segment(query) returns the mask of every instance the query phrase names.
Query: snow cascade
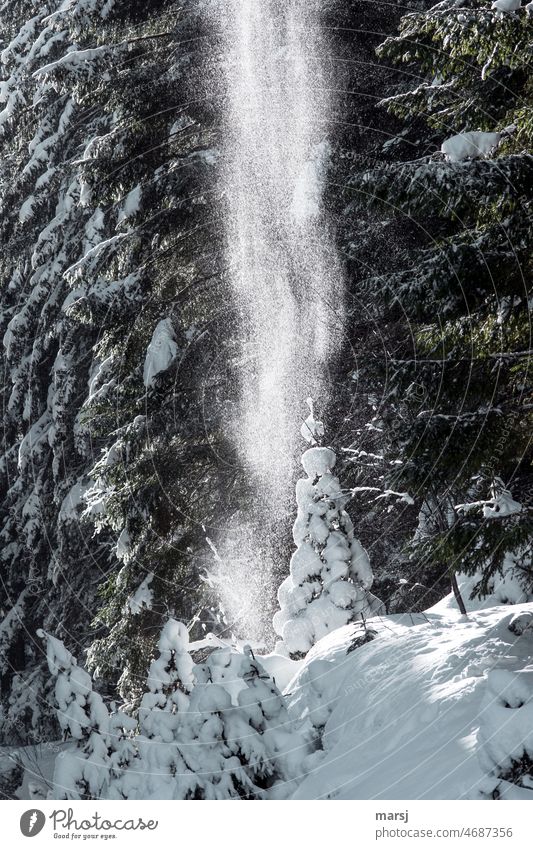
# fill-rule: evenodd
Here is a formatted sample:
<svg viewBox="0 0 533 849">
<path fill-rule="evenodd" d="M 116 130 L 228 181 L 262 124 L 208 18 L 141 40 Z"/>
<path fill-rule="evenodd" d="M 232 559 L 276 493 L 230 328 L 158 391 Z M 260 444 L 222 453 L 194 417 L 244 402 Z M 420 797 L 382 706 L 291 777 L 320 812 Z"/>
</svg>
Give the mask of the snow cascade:
<svg viewBox="0 0 533 849">
<path fill-rule="evenodd" d="M 308 394 L 316 396 L 326 389 L 323 378 L 325 364 L 336 349 L 343 322 L 343 284 L 340 266 L 324 215 L 322 194 L 331 151 L 327 139 L 331 91 L 324 71 L 326 49 L 320 23 L 321 4 L 308 0 L 265 0 L 261 2 L 212 0 L 207 4 L 220 39 L 222 66 L 216 68 L 216 85 L 221 85 L 222 121 L 220 169 L 221 223 L 225 230 L 226 258 L 241 355 L 235 358 L 237 395 L 231 427 L 233 438 L 254 493 L 253 504 L 239 514 L 237 528 L 216 544 L 234 585 L 254 587 L 260 574 L 263 587 L 258 604 L 257 592 L 224 594 L 225 577 L 218 581 L 228 621 L 246 621 L 248 638 L 269 633 L 271 615 L 264 600 L 274 595 L 275 575 L 279 574 L 278 529 L 281 514 L 287 515 L 297 451 L 294 423 Z"/>
</svg>

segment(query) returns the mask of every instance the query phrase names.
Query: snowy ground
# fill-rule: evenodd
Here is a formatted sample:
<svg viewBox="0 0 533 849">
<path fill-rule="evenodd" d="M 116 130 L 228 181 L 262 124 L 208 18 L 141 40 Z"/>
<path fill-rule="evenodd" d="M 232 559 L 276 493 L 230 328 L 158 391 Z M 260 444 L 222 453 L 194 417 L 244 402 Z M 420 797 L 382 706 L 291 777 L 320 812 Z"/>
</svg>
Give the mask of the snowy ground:
<svg viewBox="0 0 533 849">
<path fill-rule="evenodd" d="M 393 616 L 371 621 L 380 633 L 374 641 L 346 654 L 354 633 L 354 626 L 341 627 L 314 647 L 288 689 L 292 713 L 319 727 L 325 722 L 323 759 L 301 783 L 295 798 L 384 799 L 454 799 L 479 798 L 480 789 L 490 791 L 499 781 L 486 776 L 509 750 L 521 754 L 524 741 L 533 744 L 533 702 L 521 703 L 531 689 L 532 672 L 533 631 L 527 630 L 519 637 L 508 629 L 509 622 L 520 612 L 533 616 L 533 604 L 494 607 L 475 611 L 464 617 L 455 612 L 449 598 L 425 614 Z M 499 788 L 507 798 L 531 798 L 531 790 L 504 784 Z"/>
<path fill-rule="evenodd" d="M 482 793 L 490 796 L 496 785 L 502 798 L 532 799 L 533 781 L 525 777 L 522 787 L 502 781 L 495 774 L 495 767 L 509 766 L 509 753 L 519 758 L 525 749 L 533 755 L 533 604 L 501 604 L 502 599 L 513 601 L 507 584 L 503 595 L 498 587 L 494 595 L 483 602 L 470 602 L 468 617 L 461 616 L 451 595 L 425 613 L 375 617 L 368 625 L 378 633 L 375 639 L 350 651 L 354 636 L 361 633 L 361 625 L 345 625 L 317 643 L 304 660 L 296 662 L 272 653 L 260 659 L 286 695 L 292 717 L 303 723 L 313 737 L 323 733 L 323 751 L 315 753 L 306 764 L 308 769 L 295 794 L 296 799 L 457 799 L 480 798 Z M 25 781 L 17 796 L 28 799 L 30 782 L 44 788 L 51 780 L 55 756 L 68 744 L 47 743 L 17 750 L 26 767 Z M 461 584 L 465 599 L 469 597 L 469 581 Z M 6 748 L 0 752 L 0 762 L 9 754 Z"/>
</svg>

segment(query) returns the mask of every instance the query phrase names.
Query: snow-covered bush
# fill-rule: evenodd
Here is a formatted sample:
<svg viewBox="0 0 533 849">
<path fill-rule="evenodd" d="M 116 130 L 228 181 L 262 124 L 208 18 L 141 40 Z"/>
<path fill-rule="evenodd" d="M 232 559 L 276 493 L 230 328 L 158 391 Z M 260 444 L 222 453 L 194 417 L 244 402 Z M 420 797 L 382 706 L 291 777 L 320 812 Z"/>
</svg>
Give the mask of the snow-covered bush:
<svg viewBox="0 0 533 849">
<path fill-rule="evenodd" d="M 307 477 L 297 482 L 296 495 L 298 510 L 293 529 L 293 538 L 297 548 L 290 561 L 290 573 L 280 586 L 278 594 L 280 609 L 274 616 L 274 627 L 281 640 L 276 649 L 295 658 L 302 657 L 320 639 L 330 631 L 364 616 L 370 611 L 374 598 L 368 594 L 373 578 L 367 553 L 355 536 L 352 522 L 344 507 L 350 498 L 342 492 L 339 480 L 333 472 L 336 462 L 336 455 L 330 448 L 312 447 L 303 454 L 302 463 Z"/>
<path fill-rule="evenodd" d="M 137 755 L 113 789 L 124 798 L 197 799 L 263 798 L 266 793 L 283 796 L 301 771 L 301 761 L 309 751 L 290 721 L 282 696 L 270 677 L 247 649 L 243 654 L 226 647 L 215 650 L 203 664 L 194 666 L 187 649 L 189 636 L 184 625 L 171 620 L 165 627 L 159 643 L 160 656 L 151 666 L 148 678 L 148 691 L 143 698 L 139 712 L 140 734 L 136 741 Z"/>
<path fill-rule="evenodd" d="M 310 747 L 290 720 L 284 699 L 274 682 L 248 647 L 241 653 L 226 647 L 215 650 L 201 665 L 195 665 L 189 652 L 189 635 L 185 625 L 171 619 L 164 626 L 158 644 L 158 652 L 149 669 L 144 694 L 136 717 L 118 710 L 110 712 L 99 695 L 93 691 L 90 675 L 79 667 L 61 641 L 41 632 L 46 641 L 49 669 L 54 678 L 58 718 L 66 736 L 76 742 L 74 747 L 60 754 L 56 760 L 52 798 L 175 799 L 283 798 L 289 795 L 302 773 L 302 764 Z"/>
</svg>

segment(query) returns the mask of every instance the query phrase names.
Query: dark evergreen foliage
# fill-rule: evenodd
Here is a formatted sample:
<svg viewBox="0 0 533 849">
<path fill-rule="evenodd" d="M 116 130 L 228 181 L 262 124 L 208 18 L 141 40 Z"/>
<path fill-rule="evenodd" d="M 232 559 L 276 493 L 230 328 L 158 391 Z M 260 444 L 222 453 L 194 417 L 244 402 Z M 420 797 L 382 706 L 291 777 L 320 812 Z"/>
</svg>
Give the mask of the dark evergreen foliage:
<svg viewBox="0 0 533 849">
<path fill-rule="evenodd" d="M 395 157 L 370 169 L 356 168 L 349 181 L 347 215 L 354 216 L 367 207 L 373 208 L 384 232 L 399 224 L 407 236 L 385 269 L 361 275 L 355 291 L 364 304 L 372 304 L 383 342 L 383 358 L 373 371 L 377 378 L 372 429 L 377 429 L 378 457 L 373 465 L 386 492 L 406 493 L 421 511 L 421 522 L 409 546 L 413 574 L 432 583 L 453 570 L 480 574 L 479 592 L 486 593 L 498 571 L 513 570 L 527 593 L 533 589 L 531 562 L 531 450 L 530 307 L 532 174 L 529 42 L 532 23 L 525 12 L 501 15 L 478 2 L 443 2 L 426 12 L 416 12 L 402 17 L 399 35 L 387 39 L 378 50 L 379 57 L 406 66 L 405 76 L 380 104 L 405 122 L 405 130 L 383 148 L 405 153 L 406 141 L 418 134 L 412 157 Z M 446 162 L 438 149 L 445 139 L 467 130 L 503 131 L 498 149 L 486 158 Z"/>
</svg>

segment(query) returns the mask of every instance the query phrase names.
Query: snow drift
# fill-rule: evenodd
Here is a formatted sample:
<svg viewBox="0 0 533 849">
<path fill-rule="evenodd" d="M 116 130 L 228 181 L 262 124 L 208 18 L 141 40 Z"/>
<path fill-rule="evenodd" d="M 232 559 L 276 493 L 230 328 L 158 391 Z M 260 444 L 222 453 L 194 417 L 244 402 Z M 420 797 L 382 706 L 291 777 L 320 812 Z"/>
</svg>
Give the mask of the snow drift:
<svg viewBox="0 0 533 849">
<path fill-rule="evenodd" d="M 294 798 L 383 799 L 473 799 L 488 798 L 531 799 L 532 777 L 519 764 L 528 762 L 533 752 L 533 630 L 533 604 L 478 609 L 464 618 L 442 603 L 425 614 L 388 616 L 371 622 L 379 634 L 373 641 L 349 651 L 361 625 L 353 624 L 339 629 L 314 646 L 287 690 L 291 715 L 305 721 L 309 730 L 322 733 L 323 752 L 317 754 L 317 762 L 301 784 Z"/>
</svg>

